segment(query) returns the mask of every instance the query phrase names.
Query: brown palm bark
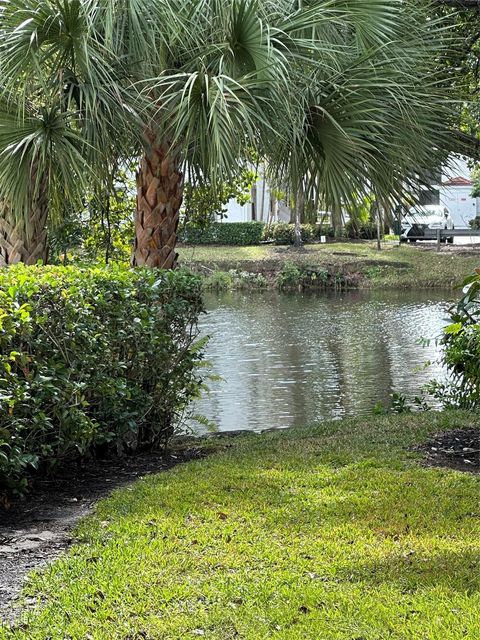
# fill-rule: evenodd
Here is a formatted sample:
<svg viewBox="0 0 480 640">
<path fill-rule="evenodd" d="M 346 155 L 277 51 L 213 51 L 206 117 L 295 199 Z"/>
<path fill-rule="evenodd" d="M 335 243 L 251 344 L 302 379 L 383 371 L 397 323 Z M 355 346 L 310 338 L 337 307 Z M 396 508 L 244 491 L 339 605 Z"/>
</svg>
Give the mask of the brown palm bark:
<svg viewBox="0 0 480 640">
<path fill-rule="evenodd" d="M 135 237 L 132 258 L 132 265 L 168 269 L 172 269 L 176 267 L 178 255 L 175 250 L 177 241 L 177 232 L 180 212 L 183 196 L 183 176 L 179 168 L 178 160 L 167 143 L 157 143 L 154 137 L 151 133 L 148 137 L 149 142 L 148 149 L 141 162 L 137 175 L 137 203 L 135 215 Z"/>
<path fill-rule="evenodd" d="M 27 221 L 23 217 L 17 220 L 6 205 L 1 208 L 0 215 L 0 267 L 21 263 L 28 265 L 33 265 L 40 261 L 46 264 L 48 260 L 48 234 L 47 230 L 48 210 L 48 197 L 45 185 L 41 184 L 33 204 L 30 209 Z M 35 169 L 32 173 L 32 180 L 35 179 Z"/>
</svg>

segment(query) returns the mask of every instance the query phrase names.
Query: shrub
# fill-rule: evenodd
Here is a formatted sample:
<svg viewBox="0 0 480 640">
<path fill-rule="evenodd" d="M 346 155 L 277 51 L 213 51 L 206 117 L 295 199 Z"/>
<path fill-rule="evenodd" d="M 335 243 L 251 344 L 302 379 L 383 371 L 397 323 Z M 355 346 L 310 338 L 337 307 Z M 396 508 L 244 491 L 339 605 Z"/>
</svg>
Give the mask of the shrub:
<svg viewBox="0 0 480 640">
<path fill-rule="evenodd" d="M 231 223 L 225 222 L 216 222 L 212 223 L 203 229 L 188 225 L 180 232 L 179 237 L 182 242 L 193 245 L 212 244 L 245 246 L 254 245 L 258 245 L 262 239 L 264 226 L 262 222 L 254 221 L 250 222 Z"/>
<path fill-rule="evenodd" d="M 361 222 L 354 222 L 350 219 L 345 225 L 345 234 L 347 238 L 354 239 L 364 239 L 369 240 L 377 238 L 377 227 L 375 221 Z"/>
<path fill-rule="evenodd" d="M 476 408 L 480 403 L 480 270 L 477 270 L 476 274 L 468 278 L 464 283 L 468 288 L 458 304 L 450 310 L 451 323 L 444 331 L 443 343 L 445 348 L 444 353 L 444 362 L 451 375 L 452 382 L 445 385 L 435 385 L 436 396 L 443 395 L 447 405 L 465 408 Z"/>
<path fill-rule="evenodd" d="M 470 220 L 469 224 L 472 229 L 476 230 L 480 230 L 480 217 L 478 214 L 474 219 Z"/>
<path fill-rule="evenodd" d="M 264 239 L 269 240 L 273 240 L 278 245 L 293 245 L 295 238 L 295 225 L 286 223 L 276 223 L 265 229 L 264 235 Z M 302 224 L 301 229 L 302 241 L 305 243 L 311 242 L 319 239 L 322 235 L 330 237 L 334 235 L 332 229 L 323 225 Z"/>
<path fill-rule="evenodd" d="M 214 271 L 213 273 L 204 279 L 202 285 L 205 290 L 214 291 L 227 291 L 233 289 L 233 278 L 231 272 L 219 271 Z"/>
<path fill-rule="evenodd" d="M 29 469 L 47 467 L 95 452 L 114 453 L 163 444 L 171 436 L 180 417 L 193 397 L 197 396 L 201 383 L 197 368 L 202 356 L 201 343 L 195 343 L 195 328 L 198 315 L 202 310 L 199 280 L 184 272 L 161 272 L 150 270 L 92 269 L 17 266 L 0 273 L 0 487 L 21 490 L 25 489 Z"/>
<path fill-rule="evenodd" d="M 209 291 L 224 291 L 248 289 L 262 289 L 268 286 L 268 282 L 263 274 L 244 271 L 240 271 L 236 269 L 232 269 L 227 272 L 223 271 L 215 271 L 209 276 L 204 279 L 202 283 L 203 289 Z"/>
<path fill-rule="evenodd" d="M 277 285 L 279 289 L 302 288 L 304 275 L 301 269 L 295 264 L 291 262 L 286 262 L 283 266 L 281 271 L 277 274 Z"/>
</svg>

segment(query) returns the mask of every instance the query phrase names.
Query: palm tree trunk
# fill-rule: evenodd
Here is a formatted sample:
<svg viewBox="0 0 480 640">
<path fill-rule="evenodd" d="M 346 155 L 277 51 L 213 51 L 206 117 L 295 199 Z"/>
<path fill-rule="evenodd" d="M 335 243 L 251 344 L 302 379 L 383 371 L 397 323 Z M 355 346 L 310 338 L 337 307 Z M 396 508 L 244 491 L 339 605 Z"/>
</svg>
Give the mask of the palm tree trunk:
<svg viewBox="0 0 480 640">
<path fill-rule="evenodd" d="M 343 222 L 342 209 L 340 203 L 334 203 L 332 210 L 332 225 L 334 230 L 334 234 L 336 238 L 341 237 L 343 229 Z"/>
<path fill-rule="evenodd" d="M 294 247 L 299 248 L 303 246 L 303 243 L 301 229 L 301 223 L 304 211 L 304 196 L 303 185 L 298 189 L 295 205 L 295 217 L 294 240 Z"/>
<path fill-rule="evenodd" d="M 180 210 L 183 197 L 183 176 L 179 169 L 178 163 L 168 144 L 157 143 L 153 134 L 148 134 L 149 148 L 142 159 L 137 175 L 137 205 L 135 215 L 135 237 L 132 258 L 132 266 L 144 266 L 167 269 L 176 268 L 178 255 L 175 251 Z"/>
<path fill-rule="evenodd" d="M 45 265 L 48 260 L 48 243 L 47 230 L 48 208 L 48 197 L 45 189 L 40 187 L 40 192 L 31 208 L 27 223 L 23 218 L 16 220 L 5 206 L 0 218 L 0 267 L 8 266 L 19 263 L 23 263 L 27 265 L 33 265 L 40 261 Z"/>
</svg>

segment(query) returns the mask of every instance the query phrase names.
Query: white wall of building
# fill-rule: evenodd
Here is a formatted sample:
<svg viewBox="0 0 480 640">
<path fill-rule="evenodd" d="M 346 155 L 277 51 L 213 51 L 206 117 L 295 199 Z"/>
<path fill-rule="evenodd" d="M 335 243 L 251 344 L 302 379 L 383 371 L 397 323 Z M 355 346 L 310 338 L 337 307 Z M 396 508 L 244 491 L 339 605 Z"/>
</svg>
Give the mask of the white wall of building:
<svg viewBox="0 0 480 640">
<path fill-rule="evenodd" d="M 246 222 L 251 220 L 252 208 L 251 201 L 243 205 L 239 203 L 235 199 L 231 199 L 226 206 L 227 212 L 222 220 L 226 222 Z"/>
<path fill-rule="evenodd" d="M 468 228 L 470 221 L 480 213 L 480 206 L 479 199 L 471 197 L 472 186 L 442 186 L 440 190 L 440 202 L 449 209 L 456 228 Z"/>
<path fill-rule="evenodd" d="M 471 178 L 471 171 L 465 158 L 458 156 L 452 156 L 450 166 L 443 171 L 442 180 L 442 185 L 439 186 L 440 199 L 440 203 L 448 208 L 452 216 L 456 228 L 469 228 L 469 222 L 478 215 L 480 214 L 480 199 L 471 197 L 473 185 Z M 459 178 L 469 182 L 469 184 L 448 184 L 456 181 Z"/>
<path fill-rule="evenodd" d="M 271 195 L 271 191 L 268 182 L 265 180 L 260 167 L 259 172 L 259 178 L 256 184 L 256 193 L 255 202 L 256 220 L 264 222 L 268 222 L 270 217 Z M 231 199 L 225 208 L 227 209 L 226 216 L 222 219 L 226 222 L 244 222 L 252 220 L 253 204 L 252 200 L 244 205 L 238 203 L 236 199 Z M 285 203 L 279 202 L 275 213 L 273 222 L 282 221 L 290 221 L 290 211 Z"/>
</svg>

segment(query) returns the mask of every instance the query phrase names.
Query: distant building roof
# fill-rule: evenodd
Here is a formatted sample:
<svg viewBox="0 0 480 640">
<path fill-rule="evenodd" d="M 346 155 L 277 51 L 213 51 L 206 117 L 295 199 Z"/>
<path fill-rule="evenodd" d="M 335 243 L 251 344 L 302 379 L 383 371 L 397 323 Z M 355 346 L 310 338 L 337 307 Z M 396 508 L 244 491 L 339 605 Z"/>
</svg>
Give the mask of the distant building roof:
<svg viewBox="0 0 480 640">
<path fill-rule="evenodd" d="M 442 183 L 442 186 L 456 187 L 459 186 L 464 187 L 469 186 L 473 186 L 473 181 L 469 179 L 462 177 L 453 177 Z"/>
</svg>

